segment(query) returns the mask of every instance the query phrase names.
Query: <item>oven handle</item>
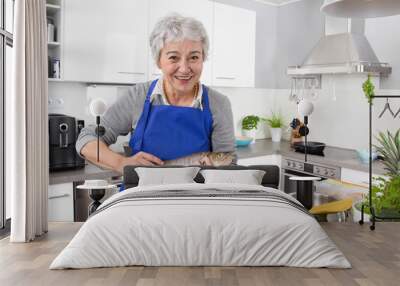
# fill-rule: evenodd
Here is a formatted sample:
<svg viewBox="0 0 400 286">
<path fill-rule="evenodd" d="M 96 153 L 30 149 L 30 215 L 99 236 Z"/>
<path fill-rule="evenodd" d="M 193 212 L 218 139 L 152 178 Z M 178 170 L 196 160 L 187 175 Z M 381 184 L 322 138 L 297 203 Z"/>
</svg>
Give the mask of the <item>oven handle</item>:
<svg viewBox="0 0 400 286">
<path fill-rule="evenodd" d="M 292 171 L 295 173 L 292 173 L 282 172 L 282 175 L 287 176 L 300 176 L 302 175 L 307 176 L 311 176 L 320 177 L 313 174 L 304 172 L 302 172 Z"/>
</svg>

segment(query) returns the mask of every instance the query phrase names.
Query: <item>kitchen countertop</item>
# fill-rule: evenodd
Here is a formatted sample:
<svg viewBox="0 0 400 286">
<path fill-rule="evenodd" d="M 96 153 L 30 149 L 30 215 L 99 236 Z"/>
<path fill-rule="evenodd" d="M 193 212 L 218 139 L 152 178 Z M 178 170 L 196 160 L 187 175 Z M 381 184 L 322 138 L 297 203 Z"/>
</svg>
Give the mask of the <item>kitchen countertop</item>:
<svg viewBox="0 0 400 286">
<path fill-rule="evenodd" d="M 294 159 L 304 160 L 304 154 L 296 152 L 290 147 L 290 143 L 288 141 L 284 141 L 277 143 L 271 141 L 271 139 L 260 139 L 247 147 L 241 147 L 237 148 L 238 159 L 243 159 L 271 155 L 280 155 Z M 331 165 L 343 168 L 353 169 L 359 171 L 368 172 L 368 164 L 362 164 L 357 155 L 355 150 L 326 146 L 324 152 L 324 156 L 308 155 L 308 162 L 319 163 L 326 165 Z M 108 179 L 122 176 L 118 172 L 106 169 L 100 168 L 88 162 L 84 168 L 64 171 L 51 172 L 49 178 L 49 184 L 57 184 L 80 181 L 91 179 Z M 386 173 L 381 162 L 375 161 L 373 164 L 373 173 L 380 175 Z"/>
<path fill-rule="evenodd" d="M 326 146 L 324 150 L 324 156 L 312 155 L 308 155 L 307 158 L 308 162 L 337 166 L 338 167 L 352 169 L 364 172 L 369 172 L 369 165 L 361 162 L 355 150 L 336 147 Z M 247 147 L 239 147 L 237 150 L 238 158 L 248 158 L 269 155 L 277 154 L 294 159 L 304 160 L 304 153 L 295 152 L 290 146 L 289 141 L 284 141 L 277 143 L 273 142 L 269 139 L 261 139 L 252 144 Z M 372 165 L 372 170 L 373 174 L 381 175 L 385 173 L 384 166 L 380 161 L 374 161 Z"/>
<path fill-rule="evenodd" d="M 50 172 L 49 177 L 49 185 L 56 184 L 67 183 L 71 182 L 75 182 L 93 179 L 109 179 L 115 177 L 119 177 L 122 175 L 115 171 L 101 168 L 87 162 L 84 168 L 77 169 L 71 170 L 60 171 Z"/>
</svg>

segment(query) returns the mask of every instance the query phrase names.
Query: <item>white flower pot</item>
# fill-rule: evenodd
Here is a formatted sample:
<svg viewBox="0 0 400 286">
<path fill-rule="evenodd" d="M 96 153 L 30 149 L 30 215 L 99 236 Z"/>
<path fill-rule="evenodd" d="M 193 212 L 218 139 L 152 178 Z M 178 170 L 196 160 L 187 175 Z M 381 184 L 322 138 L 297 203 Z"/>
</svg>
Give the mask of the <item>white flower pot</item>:
<svg viewBox="0 0 400 286">
<path fill-rule="evenodd" d="M 361 211 L 357 209 L 355 205 L 359 202 L 354 202 L 352 208 L 352 215 L 353 221 L 354 223 L 358 223 L 361 219 Z M 370 222 L 370 215 L 364 212 L 364 222 Z"/>
<path fill-rule="evenodd" d="M 248 137 L 252 138 L 253 139 L 251 143 L 254 143 L 255 141 L 257 129 L 254 129 L 250 130 L 242 130 L 242 135 Z"/>
<path fill-rule="evenodd" d="M 272 140 L 274 142 L 279 142 L 281 141 L 282 133 L 282 129 L 280 128 L 270 128 L 271 132 Z"/>
</svg>

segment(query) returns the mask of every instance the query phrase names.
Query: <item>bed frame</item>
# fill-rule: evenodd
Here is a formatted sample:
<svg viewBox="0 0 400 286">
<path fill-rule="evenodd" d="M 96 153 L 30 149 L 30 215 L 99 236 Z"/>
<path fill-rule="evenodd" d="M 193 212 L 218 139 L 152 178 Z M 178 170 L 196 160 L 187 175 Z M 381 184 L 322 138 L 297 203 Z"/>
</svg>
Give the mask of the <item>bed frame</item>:
<svg viewBox="0 0 400 286">
<path fill-rule="evenodd" d="M 202 170 L 207 169 L 233 170 L 262 170 L 266 172 L 262 180 L 262 185 L 266 187 L 270 187 L 278 189 L 279 184 L 280 174 L 279 167 L 275 165 L 253 165 L 247 166 L 233 165 L 228 166 L 213 167 L 209 166 L 199 166 Z M 135 170 L 135 168 L 144 166 L 125 166 L 123 175 L 125 188 L 129 188 L 136 187 L 138 184 L 139 178 Z M 204 183 L 204 179 L 200 173 L 198 173 L 194 180 L 198 183 Z M 166 168 L 181 168 L 185 166 L 168 166 Z M 156 167 L 148 167 L 151 168 L 164 168 L 163 166 L 158 166 Z"/>
</svg>

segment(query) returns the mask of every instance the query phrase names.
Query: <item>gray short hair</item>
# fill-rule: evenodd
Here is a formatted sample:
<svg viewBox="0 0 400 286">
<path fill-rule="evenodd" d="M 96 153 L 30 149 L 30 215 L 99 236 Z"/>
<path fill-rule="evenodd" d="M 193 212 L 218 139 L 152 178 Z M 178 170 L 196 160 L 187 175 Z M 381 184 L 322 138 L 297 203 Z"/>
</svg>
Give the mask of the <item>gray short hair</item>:
<svg viewBox="0 0 400 286">
<path fill-rule="evenodd" d="M 150 36 L 150 46 L 153 58 L 157 64 L 158 60 L 159 62 L 160 52 L 166 42 L 175 41 L 181 41 L 185 39 L 196 41 L 201 41 L 203 50 L 203 58 L 204 62 L 207 59 L 209 47 L 209 40 L 205 29 L 202 23 L 194 18 L 188 17 L 184 17 L 178 14 L 174 13 L 166 16 L 160 19 L 156 24 Z"/>
</svg>

